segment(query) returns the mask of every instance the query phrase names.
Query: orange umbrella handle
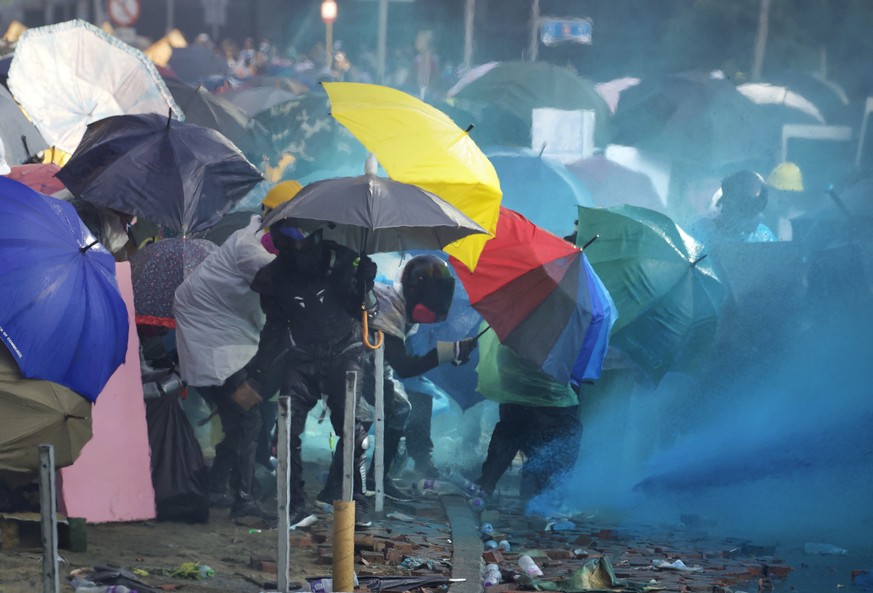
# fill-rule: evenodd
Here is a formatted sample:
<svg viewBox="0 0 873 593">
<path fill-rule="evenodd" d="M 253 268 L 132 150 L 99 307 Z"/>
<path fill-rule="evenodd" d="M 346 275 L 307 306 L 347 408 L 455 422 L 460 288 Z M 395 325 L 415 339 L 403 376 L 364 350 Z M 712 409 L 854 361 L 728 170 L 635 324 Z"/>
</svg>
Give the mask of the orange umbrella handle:
<svg viewBox="0 0 873 593">
<path fill-rule="evenodd" d="M 376 330 L 377 340 L 375 344 L 371 344 L 369 341 L 368 318 L 368 313 L 363 310 L 363 342 L 366 347 L 373 350 L 380 348 L 383 343 L 384 336 L 382 330 Z"/>
</svg>

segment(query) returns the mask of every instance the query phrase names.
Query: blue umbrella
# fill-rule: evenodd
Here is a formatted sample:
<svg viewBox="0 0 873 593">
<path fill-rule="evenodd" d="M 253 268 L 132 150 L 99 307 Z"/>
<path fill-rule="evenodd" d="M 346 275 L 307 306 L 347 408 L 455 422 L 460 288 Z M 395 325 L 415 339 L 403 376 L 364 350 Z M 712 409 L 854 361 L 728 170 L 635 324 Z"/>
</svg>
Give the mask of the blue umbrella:
<svg viewBox="0 0 873 593">
<path fill-rule="evenodd" d="M 518 212 L 540 227 L 561 237 L 573 231 L 573 222 L 577 217 L 578 205 L 594 206 L 594 202 L 590 193 L 581 181 L 560 162 L 528 149 L 509 149 L 495 148 L 485 150 L 497 173 L 503 193 L 502 206 Z"/>
<path fill-rule="evenodd" d="M 128 314 L 116 283 L 114 258 L 95 238 L 68 203 L 41 194 L 16 181 L 0 177 L 0 329 L 0 338 L 9 350 L 26 378 L 48 380 L 62 385 L 93 401 L 125 357 L 128 338 Z"/>
<path fill-rule="evenodd" d="M 587 271 L 588 287 L 592 301 L 592 320 L 584 338 L 581 349 L 571 374 L 571 381 L 576 384 L 593 381 L 600 378 L 602 365 L 607 351 L 609 334 L 618 316 L 618 312 L 611 296 L 600 278 L 596 274 L 587 258 L 583 254 L 583 261 Z"/>
</svg>

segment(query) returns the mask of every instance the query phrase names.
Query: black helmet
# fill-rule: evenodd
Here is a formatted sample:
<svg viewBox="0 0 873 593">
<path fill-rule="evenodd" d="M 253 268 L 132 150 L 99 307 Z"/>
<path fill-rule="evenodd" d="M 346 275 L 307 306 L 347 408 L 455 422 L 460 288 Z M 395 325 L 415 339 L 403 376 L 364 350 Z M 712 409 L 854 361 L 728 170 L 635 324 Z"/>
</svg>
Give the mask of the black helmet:
<svg viewBox="0 0 873 593">
<path fill-rule="evenodd" d="M 723 212 L 727 209 L 740 214 L 751 217 L 763 212 L 768 202 L 768 192 L 766 182 L 762 176 L 756 172 L 749 170 L 744 170 L 732 174 L 724 178 L 721 184 L 720 195 L 715 203 L 721 208 Z"/>
<path fill-rule="evenodd" d="M 401 277 L 402 290 L 406 304 L 407 320 L 414 323 L 436 323 L 446 320 L 453 297 L 455 281 L 447 263 L 435 255 L 426 254 L 413 257 L 404 267 Z"/>
</svg>

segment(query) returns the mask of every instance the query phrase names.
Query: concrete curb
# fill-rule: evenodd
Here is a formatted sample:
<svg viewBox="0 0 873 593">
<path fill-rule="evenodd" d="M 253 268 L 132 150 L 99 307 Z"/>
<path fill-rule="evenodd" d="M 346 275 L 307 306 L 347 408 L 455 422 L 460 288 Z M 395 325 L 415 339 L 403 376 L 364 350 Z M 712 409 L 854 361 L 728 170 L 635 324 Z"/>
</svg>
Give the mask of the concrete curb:
<svg viewBox="0 0 873 593">
<path fill-rule="evenodd" d="M 466 579 L 461 582 L 454 582 L 449 586 L 448 593 L 483 593 L 483 588 L 481 584 L 482 556 L 483 548 L 474 514 L 464 498 L 460 496 L 442 495 L 440 499 L 447 515 L 451 531 L 452 543 L 452 579 Z"/>
</svg>

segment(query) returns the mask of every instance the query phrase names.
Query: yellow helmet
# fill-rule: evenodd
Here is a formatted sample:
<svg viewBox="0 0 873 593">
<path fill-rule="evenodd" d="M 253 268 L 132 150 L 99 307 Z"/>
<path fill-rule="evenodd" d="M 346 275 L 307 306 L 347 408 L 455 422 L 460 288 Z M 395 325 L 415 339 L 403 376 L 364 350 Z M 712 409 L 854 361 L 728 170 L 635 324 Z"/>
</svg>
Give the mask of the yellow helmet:
<svg viewBox="0 0 873 593">
<path fill-rule="evenodd" d="M 269 209 L 273 209 L 285 202 L 293 198 L 302 188 L 301 184 L 294 180 L 288 180 L 276 184 L 266 195 L 261 202 L 261 205 Z"/>
<path fill-rule="evenodd" d="M 777 190 L 799 192 L 803 191 L 803 183 L 801 169 L 793 162 L 786 161 L 779 164 L 772 170 L 767 179 L 767 184 Z"/>
</svg>

